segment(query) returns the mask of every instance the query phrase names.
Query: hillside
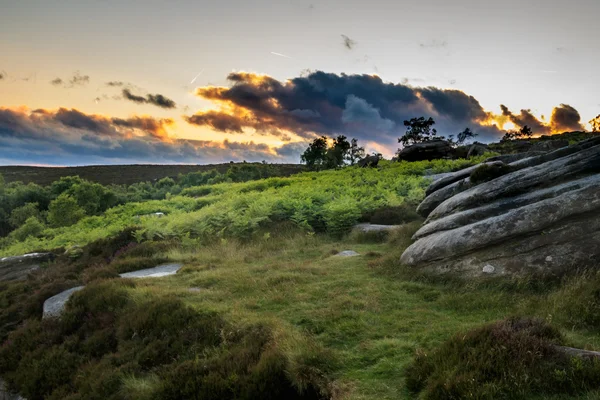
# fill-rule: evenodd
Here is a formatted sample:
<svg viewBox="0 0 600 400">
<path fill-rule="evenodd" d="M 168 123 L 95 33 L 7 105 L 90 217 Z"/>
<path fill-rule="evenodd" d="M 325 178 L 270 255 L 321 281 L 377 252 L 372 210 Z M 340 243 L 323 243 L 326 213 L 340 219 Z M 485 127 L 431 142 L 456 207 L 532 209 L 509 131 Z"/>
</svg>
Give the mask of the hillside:
<svg viewBox="0 0 600 400">
<path fill-rule="evenodd" d="M 23 166 L 0 166 L 0 173 L 7 183 L 19 181 L 26 183 L 32 182 L 41 185 L 48 185 L 62 177 L 71 176 L 79 176 L 84 179 L 105 185 L 120 184 L 128 185 L 139 182 L 153 181 L 168 177 L 174 178 L 181 174 L 186 174 L 194 172 L 202 172 L 214 169 L 221 173 L 225 172 L 231 167 L 231 163 L 223 164 L 189 165 L 110 165 L 67 167 L 45 167 Z M 280 170 L 283 177 L 302 171 L 304 166 L 297 164 L 271 164 Z M 237 165 L 242 163 L 232 163 Z"/>
<path fill-rule="evenodd" d="M 595 398 L 600 395 L 600 362 L 570 358 L 556 351 L 556 346 L 600 349 L 598 302 L 592 301 L 600 286 L 600 276 L 592 271 L 561 278 L 528 276 L 465 280 L 454 277 L 429 275 L 399 261 L 424 219 L 415 212 L 432 181 L 430 175 L 462 170 L 486 160 L 486 155 L 469 159 L 393 163 L 382 160 L 378 168 L 353 167 L 239 182 L 209 183 L 185 188 L 156 200 L 126 202 L 64 226 L 54 226 L 39 215 L 40 231 L 11 233 L 0 242 L 0 257 L 50 249 L 57 256 L 23 280 L 0 282 L 0 376 L 27 399 L 307 399 L 441 399 L 469 397 L 464 393 L 478 393 L 474 398 L 539 399 Z M 66 290 L 84 286 L 69 299 L 60 318 L 41 318 L 45 300 Z M 167 263 L 184 265 L 175 275 L 133 279 L 122 278 L 118 275 Z M 365 232 L 352 228 L 358 223 L 395 225 L 390 230 Z M 69 193 L 69 188 L 54 184 L 53 188 Z M 353 251 L 348 258 L 339 253 Z"/>
</svg>

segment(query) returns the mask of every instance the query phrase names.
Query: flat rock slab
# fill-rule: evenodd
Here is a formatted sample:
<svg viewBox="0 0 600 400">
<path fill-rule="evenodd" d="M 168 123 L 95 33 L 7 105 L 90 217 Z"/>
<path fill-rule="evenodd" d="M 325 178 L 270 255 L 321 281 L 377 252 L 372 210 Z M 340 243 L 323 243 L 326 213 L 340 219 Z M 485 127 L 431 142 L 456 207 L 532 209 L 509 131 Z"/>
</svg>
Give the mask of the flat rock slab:
<svg viewBox="0 0 600 400">
<path fill-rule="evenodd" d="M 354 229 L 358 230 L 362 232 L 372 232 L 389 231 L 397 228 L 401 225 L 383 225 L 379 224 L 361 223 L 363 224 L 358 224 L 354 226 Z"/>
<path fill-rule="evenodd" d="M 63 311 L 66 303 L 72 295 L 74 293 L 83 289 L 85 286 L 79 286 L 64 291 L 46 300 L 43 305 L 43 318 L 55 317 L 60 315 Z"/>
<path fill-rule="evenodd" d="M 54 258 L 54 254 L 50 253 L 31 253 L 23 255 L 0 258 L 0 281 L 15 280 L 21 280 L 25 279 L 29 273 L 38 269 L 42 263 L 50 261 Z"/>
<path fill-rule="evenodd" d="M 120 274 L 121 278 L 140 278 L 161 277 L 176 274 L 178 270 L 182 268 L 182 264 L 166 264 L 152 268 L 131 272 Z"/>
<path fill-rule="evenodd" d="M 350 250 L 345 250 L 347 251 L 343 251 L 335 255 L 337 257 L 350 257 L 359 256 L 360 254 L 354 251 Z"/>
</svg>

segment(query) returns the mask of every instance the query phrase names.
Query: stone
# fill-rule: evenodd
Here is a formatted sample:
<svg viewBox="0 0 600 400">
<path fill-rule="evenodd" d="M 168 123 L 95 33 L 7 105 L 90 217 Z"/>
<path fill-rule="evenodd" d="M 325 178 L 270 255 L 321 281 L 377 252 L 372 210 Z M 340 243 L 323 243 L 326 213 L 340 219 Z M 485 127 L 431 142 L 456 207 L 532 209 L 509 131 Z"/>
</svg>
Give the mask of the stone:
<svg viewBox="0 0 600 400">
<path fill-rule="evenodd" d="M 521 152 L 523 153 L 507 154 L 492 157 L 485 160 L 484 162 L 500 161 L 504 163 L 509 164 L 518 161 L 522 159 L 529 158 L 541 155 L 547 152 Z"/>
<path fill-rule="evenodd" d="M 30 272 L 37 270 L 44 263 L 51 261 L 55 258 L 55 254 L 46 252 L 47 253 L 31 253 L 18 256 L 13 256 L 0 258 L 0 281 L 17 280 L 24 280 Z"/>
<path fill-rule="evenodd" d="M 176 274 L 178 270 L 182 268 L 182 264 L 165 264 L 152 268 L 131 272 L 120 274 L 120 277 L 125 278 L 138 278 L 161 277 Z"/>
<path fill-rule="evenodd" d="M 424 272 L 439 274 L 454 273 L 466 278 L 490 275 L 561 275 L 584 268 L 598 268 L 597 261 L 600 256 L 600 138 L 594 138 L 574 145 L 511 163 L 512 172 L 475 185 L 471 184 L 467 177 L 443 187 L 439 181 L 432 183 L 428 191 L 430 194 L 419 207 L 429 212 L 427 219 L 413 237 L 414 242 L 404 251 L 400 261 L 405 265 L 418 268 Z M 429 211 L 437 201 L 437 206 Z"/>
<path fill-rule="evenodd" d="M 475 142 L 475 143 L 471 145 L 468 151 L 467 156 L 468 158 L 476 156 L 480 156 L 484 154 L 489 151 L 487 145 L 477 142 Z"/>
<path fill-rule="evenodd" d="M 569 141 L 565 139 L 557 139 L 555 140 L 541 140 L 534 143 L 530 150 L 531 151 L 542 151 L 547 152 L 555 150 L 569 146 Z"/>
<path fill-rule="evenodd" d="M 471 173 L 481 166 L 482 164 L 478 164 L 473 166 L 465 168 L 455 172 L 448 173 L 436 180 L 428 187 L 426 191 L 426 195 L 429 195 L 434 192 L 449 185 L 465 178 L 469 177 Z M 500 166 L 505 164 L 499 161 L 489 162 L 490 163 L 484 162 L 483 164 L 494 165 Z"/>
<path fill-rule="evenodd" d="M 360 254 L 354 251 L 350 250 L 344 250 L 346 251 L 342 251 L 335 255 L 337 257 L 350 257 L 359 256 Z"/>
<path fill-rule="evenodd" d="M 396 159 L 399 161 L 420 161 L 437 159 L 448 158 L 452 158 L 454 154 L 454 149 L 447 140 L 432 140 L 430 141 L 424 142 L 405 147 L 397 154 Z"/>
<path fill-rule="evenodd" d="M 494 273 L 495 269 L 495 267 L 490 264 L 487 264 L 483 267 L 482 272 L 485 273 L 490 274 Z"/>
<path fill-rule="evenodd" d="M 362 167 L 362 168 L 366 167 L 370 167 L 374 168 L 378 166 L 378 161 L 379 163 L 380 157 L 377 155 L 370 155 L 365 157 L 357 162 L 358 166 Z"/>
<path fill-rule="evenodd" d="M 362 223 L 354 226 L 353 230 L 354 229 L 361 232 L 371 232 L 390 231 L 395 229 L 399 227 L 401 225 L 384 225 L 378 224 Z"/>
<path fill-rule="evenodd" d="M 49 298 L 44 302 L 43 307 L 43 318 L 57 317 L 61 315 L 64 310 L 66 304 L 70 297 L 76 292 L 82 290 L 85 286 L 79 286 L 64 291 L 56 295 Z"/>
</svg>

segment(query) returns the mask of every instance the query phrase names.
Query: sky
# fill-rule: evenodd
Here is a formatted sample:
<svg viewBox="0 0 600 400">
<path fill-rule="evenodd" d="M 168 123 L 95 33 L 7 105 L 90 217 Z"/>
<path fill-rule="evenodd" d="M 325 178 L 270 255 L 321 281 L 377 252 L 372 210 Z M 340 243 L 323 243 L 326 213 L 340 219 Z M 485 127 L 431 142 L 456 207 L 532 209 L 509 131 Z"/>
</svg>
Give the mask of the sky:
<svg viewBox="0 0 600 400">
<path fill-rule="evenodd" d="M 532 0 L 416 0 L 342 0 L 219 0 L 128 0 L 0 0 L 0 164 L 72 165 L 152 163 L 187 163 L 200 164 L 235 161 L 298 162 L 302 152 L 317 135 L 354 137 L 368 150 L 392 156 L 398 148 L 397 139 L 406 131 L 403 120 L 422 116 L 435 118 L 438 133 L 446 136 L 470 127 L 483 143 L 499 139 L 506 130 L 529 125 L 537 135 L 590 128 L 587 122 L 600 113 L 600 82 L 597 72 L 600 50 L 599 2 L 595 0 L 550 1 Z"/>
</svg>

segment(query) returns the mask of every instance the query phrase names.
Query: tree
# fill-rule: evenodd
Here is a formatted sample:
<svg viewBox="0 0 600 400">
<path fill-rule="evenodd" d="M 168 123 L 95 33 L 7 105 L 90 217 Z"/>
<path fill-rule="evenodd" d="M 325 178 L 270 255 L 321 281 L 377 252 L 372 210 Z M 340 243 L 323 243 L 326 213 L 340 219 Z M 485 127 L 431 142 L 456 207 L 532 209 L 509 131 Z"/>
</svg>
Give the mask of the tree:
<svg viewBox="0 0 600 400">
<path fill-rule="evenodd" d="M 75 198 L 79 206 L 83 208 L 88 215 L 95 215 L 103 212 L 116 204 L 117 200 L 116 195 L 111 191 L 100 184 L 87 181 L 83 181 L 73 185 L 65 192 Z"/>
<path fill-rule="evenodd" d="M 407 126 L 407 131 L 398 141 L 403 147 L 414 144 L 429 141 L 433 139 L 437 136 L 437 130 L 431 127 L 436 123 L 430 116 L 427 120 L 425 117 L 419 117 L 404 121 L 404 126 Z M 439 139 L 444 139 L 444 137 L 439 137 Z"/>
<path fill-rule="evenodd" d="M 306 163 L 307 167 L 318 170 L 322 169 L 326 163 L 326 157 L 328 148 L 327 143 L 327 139 L 324 135 L 320 137 L 313 140 L 313 141 L 301 156 L 302 162 Z"/>
<path fill-rule="evenodd" d="M 360 147 L 359 148 L 357 138 L 356 140 L 355 138 L 351 140 L 351 143 L 348 155 L 348 160 L 350 163 L 350 165 L 355 165 L 356 162 L 365 157 L 365 151 L 364 147 Z"/>
<path fill-rule="evenodd" d="M 501 140 L 502 141 L 507 141 L 519 139 L 530 139 L 533 134 L 532 130 L 526 125 L 525 125 L 518 131 L 513 130 L 511 131 L 507 131 Z"/>
<path fill-rule="evenodd" d="M 474 133 L 470 130 L 471 129 L 467 127 L 466 129 L 461 132 L 457 135 L 457 144 L 462 144 L 466 141 L 475 137 L 479 135 Z"/>
<path fill-rule="evenodd" d="M 48 221 L 52 226 L 57 227 L 69 226 L 72 225 L 85 216 L 85 211 L 79 205 L 75 198 L 65 193 L 63 193 L 49 204 L 48 217 L 47 216 Z"/>
<path fill-rule="evenodd" d="M 592 132 L 600 132 L 600 114 L 591 120 L 589 122 L 592 128 Z"/>
<path fill-rule="evenodd" d="M 328 148 L 326 155 L 326 167 L 331 169 L 332 168 L 337 168 L 343 166 L 346 159 L 347 159 L 351 146 L 351 145 L 347 140 L 346 136 L 342 135 L 338 135 L 334 140 L 332 146 Z"/>
<path fill-rule="evenodd" d="M 38 203 L 27 203 L 20 207 L 13 209 L 10 215 L 9 220 L 10 225 L 14 228 L 18 228 L 24 224 L 30 217 L 34 217 L 41 220 L 39 209 L 38 211 Z"/>
</svg>

